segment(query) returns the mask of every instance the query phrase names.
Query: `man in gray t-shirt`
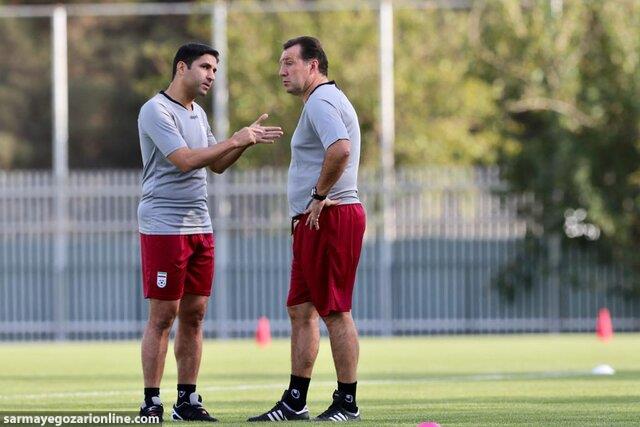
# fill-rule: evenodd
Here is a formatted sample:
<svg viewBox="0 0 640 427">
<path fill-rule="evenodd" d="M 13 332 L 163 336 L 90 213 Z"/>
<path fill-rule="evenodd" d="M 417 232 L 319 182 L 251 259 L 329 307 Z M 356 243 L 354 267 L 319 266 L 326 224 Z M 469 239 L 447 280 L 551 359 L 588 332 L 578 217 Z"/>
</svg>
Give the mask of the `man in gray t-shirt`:
<svg viewBox="0 0 640 427">
<path fill-rule="evenodd" d="M 327 196 L 332 200 L 339 200 L 341 205 L 360 203 L 357 192 L 357 177 L 360 154 L 360 130 L 356 112 L 344 93 L 339 89 L 332 80 L 318 84 L 306 101 L 291 141 L 292 157 L 288 177 L 288 196 L 290 217 L 304 214 L 312 201 L 311 192 L 316 185 L 325 161 L 325 151 L 338 141 L 349 141 L 350 151 L 346 165 L 338 179 L 329 189 Z"/>
<path fill-rule="evenodd" d="M 286 41 L 280 60 L 280 76 L 287 92 L 302 98 L 304 106 L 291 142 L 292 156 L 288 179 L 289 212 L 292 218 L 293 252 L 290 286 L 287 305 L 292 327 L 291 364 L 292 368 L 289 387 L 273 408 L 248 420 L 252 421 L 309 420 L 306 398 L 313 368 L 319 347 L 319 316 L 325 322 L 329 333 L 338 382 L 330 407 L 315 419 L 326 421 L 345 421 L 361 419 L 356 399 L 358 348 L 357 331 L 351 314 L 352 296 L 366 222 L 364 209 L 358 198 L 357 176 L 360 153 L 360 132 L 357 114 L 345 94 L 327 77 L 328 62 L 319 40 L 305 36 Z"/>
<path fill-rule="evenodd" d="M 213 273 L 214 242 L 207 204 L 206 166 L 220 174 L 236 161 L 248 147 L 257 143 L 272 143 L 282 135 L 281 128 L 264 126 L 260 123 L 267 118 L 266 114 L 225 141 L 216 142 L 203 109 L 193 101 L 198 96 L 204 96 L 214 83 L 219 56 L 217 51 L 203 44 L 191 43 L 179 48 L 173 62 L 173 79 L 166 91 L 161 91 L 142 106 L 138 121 L 140 144 L 143 162 L 142 195 L 138 210 L 144 297 L 149 299 L 149 317 L 142 340 L 142 360 L 145 396 L 139 415 L 162 418 L 164 410 L 159 394 L 170 330 L 176 316 L 179 324 L 175 338 L 175 353 L 178 370 L 178 399 L 172 410 L 172 419 L 190 421 L 217 421 L 202 407 L 202 400 L 195 390 L 202 349 L 202 324 L 212 287 Z"/>
</svg>

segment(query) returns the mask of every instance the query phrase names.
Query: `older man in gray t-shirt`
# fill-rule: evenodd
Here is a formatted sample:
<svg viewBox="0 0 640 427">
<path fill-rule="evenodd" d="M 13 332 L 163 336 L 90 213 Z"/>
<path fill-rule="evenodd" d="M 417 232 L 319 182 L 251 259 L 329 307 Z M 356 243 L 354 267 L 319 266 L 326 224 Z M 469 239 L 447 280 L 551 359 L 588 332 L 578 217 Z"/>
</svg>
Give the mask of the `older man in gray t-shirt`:
<svg viewBox="0 0 640 427">
<path fill-rule="evenodd" d="M 292 156 L 288 179 L 288 195 L 293 235 L 293 256 L 287 305 L 292 327 L 291 363 L 292 369 L 289 386 L 273 409 L 249 419 L 249 421 L 309 420 L 306 398 L 312 372 L 319 346 L 319 331 L 318 318 L 322 318 L 328 329 L 338 381 L 332 404 L 316 418 L 325 421 L 345 421 L 361 419 L 356 399 L 358 348 L 357 331 L 351 314 L 352 296 L 365 228 L 365 211 L 358 198 L 357 177 L 360 154 L 360 133 L 357 114 L 346 96 L 327 76 L 328 62 L 322 47 L 317 39 L 305 36 L 287 41 L 280 59 L 280 77 L 287 92 L 302 98 L 304 107 L 291 141 Z"/>
<path fill-rule="evenodd" d="M 339 200 L 340 205 L 360 203 L 357 192 L 357 177 L 360 155 L 360 130 L 356 112 L 344 93 L 336 86 L 335 82 L 329 81 L 318 85 L 308 97 L 291 141 L 291 151 L 292 155 L 288 177 L 288 195 L 290 216 L 294 217 L 305 212 L 313 199 L 311 195 L 321 173 L 325 157 L 325 151 L 334 143 L 341 140 L 350 142 L 350 152 L 346 166 L 341 175 L 327 193 L 328 199 Z"/>
</svg>

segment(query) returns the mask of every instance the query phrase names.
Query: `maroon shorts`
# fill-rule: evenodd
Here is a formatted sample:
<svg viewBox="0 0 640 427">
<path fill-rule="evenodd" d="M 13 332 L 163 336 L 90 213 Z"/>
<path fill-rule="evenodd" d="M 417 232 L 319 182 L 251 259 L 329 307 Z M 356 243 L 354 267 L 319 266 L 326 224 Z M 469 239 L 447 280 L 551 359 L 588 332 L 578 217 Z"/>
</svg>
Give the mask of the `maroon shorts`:
<svg viewBox="0 0 640 427">
<path fill-rule="evenodd" d="M 181 299 L 184 293 L 208 296 L 211 294 L 214 268 L 214 239 L 213 234 L 170 235 L 149 235 L 140 233 L 142 272 L 144 297 L 163 300 L 176 300 Z"/>
<path fill-rule="evenodd" d="M 322 317 L 326 316 L 333 312 L 349 312 L 352 306 L 352 297 L 358 263 L 360 257 L 366 221 L 366 215 L 362 204 L 350 204 L 327 207 L 322 210 L 319 222 L 319 230 L 310 229 L 305 224 L 308 214 L 301 217 L 293 231 L 293 254 L 290 287 L 286 306 L 291 306 L 311 302 Z"/>
</svg>

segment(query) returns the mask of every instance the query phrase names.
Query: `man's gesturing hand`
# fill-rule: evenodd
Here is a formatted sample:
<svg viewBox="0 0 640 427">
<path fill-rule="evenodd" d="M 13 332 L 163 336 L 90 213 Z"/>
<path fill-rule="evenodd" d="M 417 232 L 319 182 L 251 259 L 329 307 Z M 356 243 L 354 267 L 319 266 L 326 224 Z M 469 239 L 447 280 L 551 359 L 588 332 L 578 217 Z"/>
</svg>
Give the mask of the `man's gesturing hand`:
<svg viewBox="0 0 640 427">
<path fill-rule="evenodd" d="M 249 127 L 255 129 L 260 129 L 263 131 L 256 140 L 257 143 L 264 143 L 271 144 L 275 142 L 275 140 L 280 138 L 283 134 L 281 127 L 277 126 L 262 126 L 262 122 L 268 118 L 268 114 L 264 113 Z"/>
<path fill-rule="evenodd" d="M 237 143 L 239 147 L 242 147 L 259 143 L 265 143 L 272 144 L 284 134 L 281 128 L 277 126 L 263 126 L 261 123 L 268 118 L 268 114 L 264 113 L 254 122 L 249 126 L 241 129 L 235 133 L 232 137 Z"/>
</svg>

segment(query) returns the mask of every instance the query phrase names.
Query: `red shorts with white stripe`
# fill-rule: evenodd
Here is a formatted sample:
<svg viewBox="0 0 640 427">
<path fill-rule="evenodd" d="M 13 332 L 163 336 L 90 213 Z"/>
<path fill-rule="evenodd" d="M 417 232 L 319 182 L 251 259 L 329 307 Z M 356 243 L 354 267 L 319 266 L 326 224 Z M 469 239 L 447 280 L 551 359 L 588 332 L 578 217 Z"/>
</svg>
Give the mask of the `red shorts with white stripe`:
<svg viewBox="0 0 640 427">
<path fill-rule="evenodd" d="M 185 293 L 199 295 L 209 296 L 212 290 L 214 267 L 214 238 L 212 233 L 183 235 L 150 235 L 140 233 L 143 288 L 144 297 L 163 300 L 180 300 Z"/>
<path fill-rule="evenodd" d="M 286 306 L 291 306 L 311 302 L 322 317 L 326 316 L 333 312 L 349 312 L 352 306 L 352 297 L 366 223 L 366 216 L 363 206 L 359 204 L 338 205 L 327 207 L 322 210 L 319 221 L 319 230 L 309 228 L 305 224 L 308 214 L 301 216 L 293 231 L 293 256 L 291 272 L 290 288 Z"/>
</svg>

